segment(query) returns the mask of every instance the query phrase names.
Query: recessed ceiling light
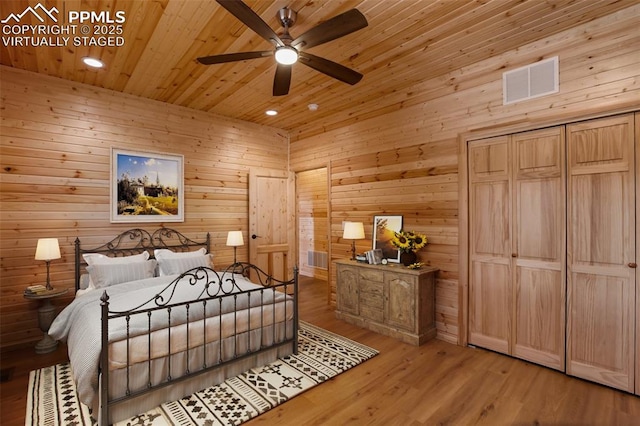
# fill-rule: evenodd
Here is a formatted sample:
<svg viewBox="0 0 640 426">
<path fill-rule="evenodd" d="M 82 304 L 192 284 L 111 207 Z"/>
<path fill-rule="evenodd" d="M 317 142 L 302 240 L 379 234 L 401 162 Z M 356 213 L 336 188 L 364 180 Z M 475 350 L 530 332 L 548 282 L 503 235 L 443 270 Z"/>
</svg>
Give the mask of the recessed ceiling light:
<svg viewBox="0 0 640 426">
<path fill-rule="evenodd" d="M 273 116 L 277 115 L 279 113 L 275 110 L 268 110 L 264 113 L 266 113 L 266 115 Z"/>
<path fill-rule="evenodd" d="M 103 62 L 97 59 L 88 57 L 85 57 L 81 59 L 85 64 L 91 67 L 97 68 L 101 68 L 104 66 Z"/>
</svg>

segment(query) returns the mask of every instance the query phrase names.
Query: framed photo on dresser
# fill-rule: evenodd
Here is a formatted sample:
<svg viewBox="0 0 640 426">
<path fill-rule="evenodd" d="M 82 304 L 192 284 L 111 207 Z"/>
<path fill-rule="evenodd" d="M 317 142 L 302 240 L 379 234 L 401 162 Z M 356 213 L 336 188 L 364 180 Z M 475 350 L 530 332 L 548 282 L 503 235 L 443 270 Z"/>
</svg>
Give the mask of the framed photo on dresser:
<svg viewBox="0 0 640 426">
<path fill-rule="evenodd" d="M 378 249 L 382 251 L 382 258 L 384 258 L 391 262 L 400 263 L 400 252 L 391 242 L 392 239 L 395 233 L 402 230 L 403 217 L 400 215 L 392 215 L 390 216 L 374 216 L 373 227 L 373 250 Z"/>
</svg>

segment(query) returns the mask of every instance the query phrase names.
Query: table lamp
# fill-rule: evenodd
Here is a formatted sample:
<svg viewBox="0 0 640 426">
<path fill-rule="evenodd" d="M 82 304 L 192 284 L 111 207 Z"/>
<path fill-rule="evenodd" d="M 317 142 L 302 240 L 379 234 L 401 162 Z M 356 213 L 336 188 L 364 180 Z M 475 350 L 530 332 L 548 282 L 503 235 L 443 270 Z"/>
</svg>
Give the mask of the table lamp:
<svg viewBox="0 0 640 426">
<path fill-rule="evenodd" d="M 226 244 L 228 246 L 233 246 L 234 250 L 234 264 L 238 263 L 237 262 L 237 246 L 243 246 L 244 244 L 243 238 L 242 231 L 229 231 L 228 234 Z"/>
<path fill-rule="evenodd" d="M 36 252 L 35 257 L 36 260 L 44 260 L 46 263 L 47 272 L 46 283 L 46 290 L 52 290 L 52 286 L 50 284 L 50 261 L 52 260 L 61 258 L 58 240 L 57 238 L 44 238 L 38 240 Z"/>
<path fill-rule="evenodd" d="M 355 260 L 355 252 L 356 254 L 355 241 L 357 239 L 364 239 L 365 237 L 363 223 L 361 222 L 345 222 L 343 234 L 343 238 L 352 240 L 351 256 L 351 260 Z"/>
</svg>

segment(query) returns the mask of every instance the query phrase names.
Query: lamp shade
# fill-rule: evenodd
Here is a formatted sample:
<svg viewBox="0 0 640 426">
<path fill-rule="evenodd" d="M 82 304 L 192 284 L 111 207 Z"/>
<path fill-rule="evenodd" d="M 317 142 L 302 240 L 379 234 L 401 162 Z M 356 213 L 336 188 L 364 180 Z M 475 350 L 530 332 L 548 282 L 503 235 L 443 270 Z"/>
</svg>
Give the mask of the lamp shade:
<svg viewBox="0 0 640 426">
<path fill-rule="evenodd" d="M 58 240 L 57 238 L 44 238 L 38 240 L 36 252 L 35 256 L 35 260 L 45 260 L 45 261 L 62 258 L 61 257 Z"/>
<path fill-rule="evenodd" d="M 364 239 L 365 237 L 363 223 L 361 222 L 345 222 L 343 234 L 343 238 L 348 239 Z"/>
<path fill-rule="evenodd" d="M 242 231 L 229 231 L 228 234 L 226 244 L 228 246 L 243 246 L 244 244 L 243 238 Z"/>
</svg>

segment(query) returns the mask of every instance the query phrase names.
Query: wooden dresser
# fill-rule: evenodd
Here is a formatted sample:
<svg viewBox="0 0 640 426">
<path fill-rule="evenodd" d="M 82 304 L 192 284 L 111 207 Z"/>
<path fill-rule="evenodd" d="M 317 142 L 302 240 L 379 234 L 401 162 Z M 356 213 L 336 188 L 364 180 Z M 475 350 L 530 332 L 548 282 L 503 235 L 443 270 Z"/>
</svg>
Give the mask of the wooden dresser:
<svg viewBox="0 0 640 426">
<path fill-rule="evenodd" d="M 413 345 L 420 345 L 436 336 L 435 319 L 435 278 L 436 268 L 424 267 L 418 270 L 411 270 L 399 264 L 372 265 L 349 260 L 335 260 L 337 274 L 336 291 L 337 302 L 336 317 L 347 322 L 393 337 Z"/>
</svg>

